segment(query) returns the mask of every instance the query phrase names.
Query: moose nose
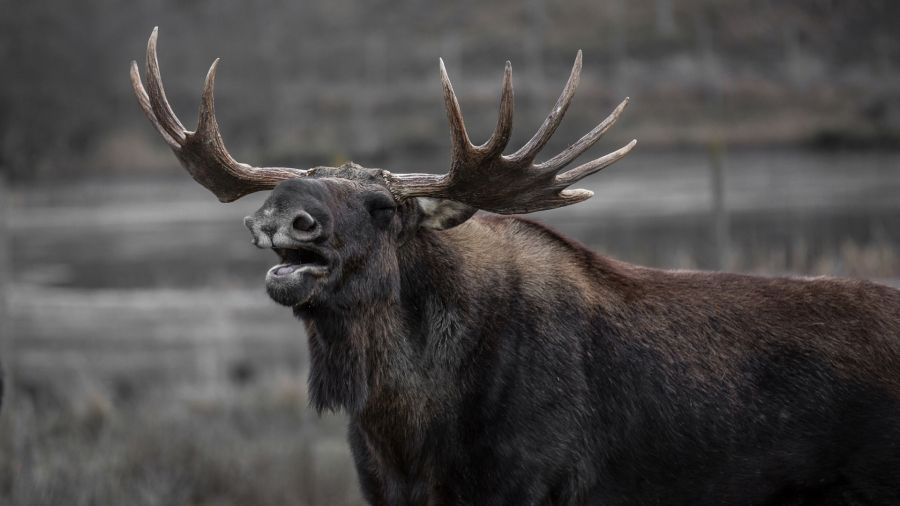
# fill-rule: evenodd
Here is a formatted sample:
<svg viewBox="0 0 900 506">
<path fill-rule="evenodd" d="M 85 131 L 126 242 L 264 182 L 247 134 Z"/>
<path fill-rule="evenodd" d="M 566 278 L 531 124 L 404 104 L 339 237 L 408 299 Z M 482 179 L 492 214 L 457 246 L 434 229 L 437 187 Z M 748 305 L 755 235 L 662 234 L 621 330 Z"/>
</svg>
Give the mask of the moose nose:
<svg viewBox="0 0 900 506">
<path fill-rule="evenodd" d="M 316 220 L 308 212 L 304 211 L 300 211 L 294 218 L 292 222 L 292 227 L 296 230 L 303 232 L 308 232 L 313 230 L 316 226 Z"/>
</svg>

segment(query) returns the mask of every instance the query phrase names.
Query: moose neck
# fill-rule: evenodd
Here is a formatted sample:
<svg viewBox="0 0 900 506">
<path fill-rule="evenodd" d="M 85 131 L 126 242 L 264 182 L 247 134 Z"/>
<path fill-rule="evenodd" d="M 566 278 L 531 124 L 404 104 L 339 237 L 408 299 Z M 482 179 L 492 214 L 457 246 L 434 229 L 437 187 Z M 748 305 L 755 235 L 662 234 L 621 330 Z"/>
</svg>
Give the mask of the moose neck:
<svg viewBox="0 0 900 506">
<path fill-rule="evenodd" d="M 556 297 L 582 301 L 580 307 L 606 308 L 613 311 L 622 292 L 627 290 L 629 266 L 604 258 L 538 224 L 521 219 L 493 217 L 474 218 L 456 228 L 441 232 L 423 230 L 398 250 L 395 283 L 379 283 L 393 288 L 389 292 L 343 308 L 327 307 L 301 316 L 307 324 L 312 362 L 310 387 L 313 404 L 320 410 L 344 408 L 351 413 L 360 413 L 372 404 L 411 416 L 427 416 L 429 407 L 458 398 L 467 383 L 457 375 L 466 368 L 460 363 L 480 346 L 485 326 L 516 315 L 539 315 L 547 312 L 546 297 Z M 514 314 L 496 314 L 497 308 L 514 309 Z"/>
<path fill-rule="evenodd" d="M 387 314 L 376 312 L 374 307 L 362 307 L 351 313 L 343 312 L 337 313 L 326 307 L 321 307 L 310 313 L 305 313 L 301 317 L 306 325 L 309 343 L 311 362 L 309 381 L 311 400 L 318 411 L 344 409 L 349 412 L 356 412 L 363 408 L 369 396 L 370 388 L 372 348 L 390 331 L 383 328 L 389 319 Z"/>
<path fill-rule="evenodd" d="M 313 310 L 294 311 L 306 323 L 311 357 L 309 384 L 312 403 L 319 411 L 343 409 L 350 413 L 360 413 L 377 400 L 379 406 L 419 412 L 431 403 L 422 394 L 441 395 L 441 386 L 431 378 L 440 377 L 435 367 L 448 367 L 446 342 L 453 340 L 460 329 L 465 306 L 462 257 L 457 234 L 423 231 L 401 247 L 398 253 L 395 282 L 380 281 L 377 285 L 393 288 L 347 304 L 319 305 Z"/>
</svg>

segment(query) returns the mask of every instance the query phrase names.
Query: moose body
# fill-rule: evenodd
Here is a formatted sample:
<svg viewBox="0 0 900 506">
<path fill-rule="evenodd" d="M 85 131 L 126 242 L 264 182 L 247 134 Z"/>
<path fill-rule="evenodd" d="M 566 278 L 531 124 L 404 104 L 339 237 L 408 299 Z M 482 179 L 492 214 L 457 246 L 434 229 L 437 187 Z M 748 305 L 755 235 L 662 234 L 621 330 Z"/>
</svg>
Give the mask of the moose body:
<svg viewBox="0 0 900 506">
<path fill-rule="evenodd" d="M 350 440 L 366 499 L 375 504 L 754 504 L 806 501 L 818 505 L 832 499 L 886 504 L 900 500 L 900 291 L 866 282 L 831 279 L 772 279 L 740 275 L 664 271 L 634 266 L 599 256 L 535 223 L 519 218 L 477 217 L 449 231 L 420 233 L 398 250 L 396 284 L 351 311 L 327 305 L 296 312 L 306 322 L 312 356 L 311 396 L 319 408 L 346 409 L 350 414 Z"/>
<path fill-rule="evenodd" d="M 133 62 L 131 82 L 143 110 L 192 177 L 227 202 L 257 190 L 274 189 L 259 210 L 244 220 L 257 247 L 274 249 L 280 260 L 265 276 L 269 297 L 291 309 L 306 325 L 311 357 L 310 396 L 317 410 L 340 410 L 350 415 L 349 438 L 365 498 L 375 504 L 900 504 L 900 291 L 869 282 L 833 279 L 765 278 L 733 274 L 655 270 L 604 258 L 532 220 L 475 213 L 479 210 L 510 215 L 564 206 L 590 198 L 591 192 L 567 187 L 625 156 L 635 143 L 563 172 L 615 122 L 627 100 L 593 130 L 559 154 L 539 164 L 534 159 L 556 129 L 573 95 L 581 64 L 580 52 L 558 103 L 530 141 L 512 154 L 502 155 L 510 136 L 512 112 L 511 67 L 505 69 L 498 127 L 483 146 L 470 143 L 454 93 L 442 64 L 441 75 L 453 143 L 447 175 L 401 174 L 349 164 L 307 170 L 251 166 L 234 161 L 223 145 L 212 106 L 216 63 L 208 73 L 196 131 L 186 131 L 167 103 L 158 70 L 155 29 L 148 45 L 146 90 Z"/>
</svg>

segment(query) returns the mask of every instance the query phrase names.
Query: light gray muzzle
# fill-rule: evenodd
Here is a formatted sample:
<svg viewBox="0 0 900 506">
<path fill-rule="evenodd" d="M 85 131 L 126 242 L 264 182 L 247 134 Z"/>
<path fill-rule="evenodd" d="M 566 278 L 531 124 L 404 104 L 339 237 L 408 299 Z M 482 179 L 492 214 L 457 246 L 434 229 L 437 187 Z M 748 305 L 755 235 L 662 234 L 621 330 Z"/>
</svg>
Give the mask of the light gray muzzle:
<svg viewBox="0 0 900 506">
<path fill-rule="evenodd" d="M 263 208 L 252 215 L 244 218 L 244 223 L 253 236 L 252 243 L 259 248 L 294 248 L 300 243 L 313 242 L 322 236 L 323 230 L 322 226 L 314 217 L 304 210 L 296 211 L 291 216 L 286 216 L 282 213 L 278 213 L 270 208 Z"/>
</svg>

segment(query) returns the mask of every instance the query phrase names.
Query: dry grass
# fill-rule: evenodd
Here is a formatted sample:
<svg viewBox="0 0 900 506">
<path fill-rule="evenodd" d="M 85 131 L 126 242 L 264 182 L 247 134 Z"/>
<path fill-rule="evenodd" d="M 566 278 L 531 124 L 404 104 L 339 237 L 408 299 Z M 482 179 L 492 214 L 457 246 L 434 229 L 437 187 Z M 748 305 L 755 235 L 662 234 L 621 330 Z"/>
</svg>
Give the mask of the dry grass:
<svg viewBox="0 0 900 506">
<path fill-rule="evenodd" d="M 799 273 L 816 276 L 820 275 L 874 279 L 885 279 L 900 278 L 900 251 L 893 245 L 885 241 L 878 240 L 868 243 L 861 243 L 848 239 L 843 241 L 833 250 L 811 253 L 802 241 L 787 248 L 770 247 L 763 251 L 757 250 L 750 252 L 734 251 L 729 259 L 728 269 L 762 274 L 783 273 Z"/>
<path fill-rule="evenodd" d="M 318 421 L 308 409 L 301 379 L 278 375 L 241 387 L 228 384 L 221 395 L 199 397 L 183 388 L 170 390 L 170 396 L 153 396 L 136 403 L 101 385 L 67 389 L 64 381 L 35 383 L 35 378 L 21 378 L 27 389 L 18 389 L 5 409 L 0 426 L 0 503 L 20 505 L 85 505 L 108 504 L 150 505 L 323 505 L 360 504 L 355 475 L 343 435 L 344 420 L 332 416 Z"/>
</svg>

